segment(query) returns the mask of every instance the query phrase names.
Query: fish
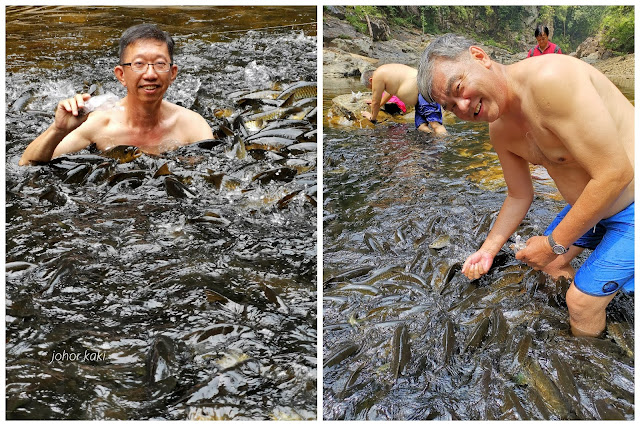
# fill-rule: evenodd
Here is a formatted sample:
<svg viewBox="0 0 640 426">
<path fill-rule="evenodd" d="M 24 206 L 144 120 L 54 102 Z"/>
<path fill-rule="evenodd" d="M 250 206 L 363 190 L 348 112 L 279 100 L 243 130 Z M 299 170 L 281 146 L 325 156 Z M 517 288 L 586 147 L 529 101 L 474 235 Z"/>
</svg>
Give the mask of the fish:
<svg viewBox="0 0 640 426">
<path fill-rule="evenodd" d="M 294 155 L 303 154 L 309 152 L 317 152 L 317 142 L 303 142 L 287 146 L 284 150 L 289 153 Z"/>
<path fill-rule="evenodd" d="M 575 378 L 570 366 L 567 363 L 560 359 L 557 353 L 551 353 L 551 366 L 555 369 L 557 377 L 557 382 L 558 387 L 563 394 L 568 396 L 572 399 L 575 408 L 580 405 L 580 395 Z"/>
<path fill-rule="evenodd" d="M 516 414 L 519 420 L 530 420 L 530 416 L 522 406 L 519 399 L 513 390 L 507 387 L 504 391 L 505 399 L 506 403 L 510 405 L 514 408 Z"/>
<path fill-rule="evenodd" d="M 276 99 L 284 99 L 289 98 L 289 96 L 293 95 L 293 100 L 296 101 L 300 99 L 312 97 L 317 96 L 317 82 L 306 82 L 302 81 L 304 82 L 299 82 L 290 86 L 286 89 L 281 92 Z"/>
<path fill-rule="evenodd" d="M 295 197 L 297 195 L 302 191 L 298 190 L 288 194 L 279 200 L 276 204 L 277 208 L 281 210 L 287 207 L 289 204 Z"/>
<path fill-rule="evenodd" d="M 449 235 L 444 234 L 435 239 L 434 241 L 430 243 L 428 247 L 431 249 L 438 250 L 442 249 L 446 247 L 450 244 L 451 239 Z"/>
<path fill-rule="evenodd" d="M 600 420 L 628 420 L 623 413 L 615 407 L 615 406 L 608 397 L 607 399 L 599 399 L 595 401 L 595 405 L 599 421 Z"/>
<path fill-rule="evenodd" d="M 141 156 L 143 153 L 138 147 L 125 145 L 117 145 L 102 152 L 101 156 L 118 160 L 121 164 L 130 162 Z"/>
<path fill-rule="evenodd" d="M 626 323 L 612 322 L 607 324 L 607 334 L 612 337 L 625 354 L 631 358 L 635 357 L 634 356 L 634 333 L 632 328 Z"/>
<path fill-rule="evenodd" d="M 537 360 L 528 356 L 523 364 L 523 366 L 529 380 L 529 382 L 535 390 L 539 393 L 543 400 L 553 412 L 561 418 L 566 418 L 569 410 L 567 402 L 558 388 L 541 368 Z"/>
<path fill-rule="evenodd" d="M 364 275 L 376 268 L 372 266 L 363 266 L 361 267 L 353 268 L 331 277 L 324 281 L 323 285 L 325 286 L 332 283 L 339 282 L 359 277 Z"/>
<path fill-rule="evenodd" d="M 211 183 L 219 190 L 223 189 L 230 190 L 234 190 L 240 188 L 242 184 L 241 180 L 227 175 L 224 173 L 216 173 L 210 169 L 207 169 L 208 174 L 204 176 L 205 181 Z"/>
<path fill-rule="evenodd" d="M 523 240 L 521 236 L 516 234 L 515 237 L 515 242 L 509 245 L 510 249 L 514 251 L 514 253 L 516 253 L 521 250 L 526 248 L 526 240 Z"/>
<path fill-rule="evenodd" d="M 306 133 L 306 129 L 302 128 L 276 128 L 272 129 L 262 130 L 257 132 L 246 138 L 245 143 L 263 137 L 276 137 L 283 138 L 291 140 L 296 140 Z"/>
<path fill-rule="evenodd" d="M 447 319 L 444 332 L 442 341 L 443 353 L 443 364 L 447 364 L 450 360 L 453 354 L 455 349 L 456 343 L 455 331 L 453 322 L 449 319 Z"/>
<path fill-rule="evenodd" d="M 30 91 L 26 91 L 19 97 L 13 103 L 11 107 L 11 111 L 16 112 L 25 110 L 28 105 L 33 99 L 34 97 L 32 92 Z"/>
<path fill-rule="evenodd" d="M 114 186 L 119 183 L 123 181 L 131 179 L 141 181 L 146 175 L 146 170 L 128 170 L 130 171 L 125 171 L 115 174 L 109 178 L 109 186 Z"/>
<path fill-rule="evenodd" d="M 273 181 L 286 182 L 291 182 L 297 174 L 297 170 L 286 167 L 282 167 L 278 168 L 272 169 L 259 173 L 252 178 L 252 181 L 258 181 L 260 184 L 265 185 Z"/>
<path fill-rule="evenodd" d="M 87 176 L 92 170 L 92 166 L 85 164 L 81 164 L 67 172 L 64 177 L 63 180 L 64 183 L 79 184 L 83 182 Z"/>
<path fill-rule="evenodd" d="M 295 144 L 295 140 L 290 139 L 281 137 L 270 136 L 266 137 L 262 137 L 250 140 L 251 141 L 245 141 L 245 147 L 246 151 L 257 150 L 276 151 L 277 152 L 281 151 L 290 146 Z"/>
<path fill-rule="evenodd" d="M 484 339 L 487 334 L 488 328 L 489 330 L 490 321 L 488 317 L 485 317 L 474 329 L 470 334 L 465 344 L 464 351 L 465 352 L 472 348 L 478 348 Z"/>
<path fill-rule="evenodd" d="M 205 289 L 205 293 L 207 302 L 211 303 L 215 303 L 217 302 L 225 304 L 230 300 L 225 296 L 215 291 L 207 289 Z"/>
<path fill-rule="evenodd" d="M 411 357 L 411 351 L 409 341 L 409 333 L 406 325 L 402 324 L 395 329 L 392 341 L 392 352 L 391 371 L 394 382 L 398 377 L 402 372 L 409 361 Z"/>
<path fill-rule="evenodd" d="M 172 176 L 166 176 L 164 180 L 165 190 L 166 188 L 167 195 L 177 198 L 196 198 L 196 195 L 183 184 L 178 180 Z"/>
<path fill-rule="evenodd" d="M 257 130 L 262 129 L 266 125 L 265 123 L 271 120 L 279 119 L 292 114 L 302 111 L 302 109 L 298 107 L 278 107 L 246 116 L 242 116 L 242 122 L 244 127 L 250 130 Z"/>
<path fill-rule="evenodd" d="M 324 368 L 328 368 L 336 365 L 340 363 L 357 352 L 359 351 L 360 347 L 356 344 L 351 342 L 347 342 L 340 346 L 327 357 L 323 365 Z"/>
<path fill-rule="evenodd" d="M 13 262 L 9 262 L 5 264 L 5 271 L 8 272 L 14 272 L 26 270 L 36 266 L 37 265 L 32 263 L 21 261 L 15 261 Z"/>
<path fill-rule="evenodd" d="M 164 163 L 155 173 L 153 176 L 154 179 L 159 177 L 162 176 L 170 175 L 172 174 L 169 169 L 168 164 L 169 163 Z"/>
<path fill-rule="evenodd" d="M 67 195 L 65 193 L 55 186 L 50 186 L 45 189 L 39 197 L 39 201 L 48 201 L 51 205 L 56 206 L 62 206 L 66 204 L 68 199 Z"/>
<path fill-rule="evenodd" d="M 177 382 L 173 370 L 175 363 L 176 356 L 175 351 L 175 347 L 172 339 L 167 336 L 159 335 L 154 340 L 149 351 L 146 362 L 147 381 L 151 385 L 162 382 L 168 379 L 172 379 L 173 387 Z"/>
<path fill-rule="evenodd" d="M 369 232 L 365 232 L 363 238 L 363 240 L 366 245 L 369 249 L 371 251 L 380 253 L 384 251 L 383 247 L 381 245 L 375 237 L 374 235 Z"/>
</svg>

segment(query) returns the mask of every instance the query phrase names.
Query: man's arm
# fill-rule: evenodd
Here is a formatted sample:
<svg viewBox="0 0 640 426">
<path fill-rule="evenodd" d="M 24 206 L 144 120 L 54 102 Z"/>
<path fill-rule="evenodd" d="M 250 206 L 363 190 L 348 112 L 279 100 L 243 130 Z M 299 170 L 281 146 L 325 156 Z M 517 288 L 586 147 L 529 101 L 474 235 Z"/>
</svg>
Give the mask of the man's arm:
<svg viewBox="0 0 640 426">
<path fill-rule="evenodd" d="M 386 104 L 393 95 L 387 92 L 384 92 L 379 105 L 380 108 Z"/>
<path fill-rule="evenodd" d="M 593 85 L 591 78 L 585 73 L 571 79 L 564 79 L 560 73 L 554 76 L 560 83 L 551 83 L 548 79 L 552 76 L 546 76 L 546 86 L 535 94 L 547 129 L 557 137 L 575 161 L 588 174 L 589 180 L 565 217 L 553 231 L 552 236 L 556 243 L 566 247 L 571 246 L 578 238 L 596 225 L 607 213 L 633 179 L 634 175 L 633 167 L 624 149 L 623 144 L 618 141 L 619 133 L 614 118 Z M 536 269 L 542 269 L 558 256 L 552 252 L 546 237 L 538 236 L 528 239 L 526 249 L 519 251 L 516 257 Z M 622 115 L 626 106 L 621 104 L 618 112 Z M 574 164 L 565 167 L 576 167 Z"/>
<path fill-rule="evenodd" d="M 471 279 L 476 279 L 485 274 L 489 269 L 495 256 L 524 219 L 533 200 L 533 186 L 527 161 L 506 149 L 507 137 L 506 132 L 500 132 L 494 129 L 498 125 L 492 124 L 490 128 L 491 139 L 495 150 L 499 157 L 508 191 L 507 195 L 494 224 L 486 239 L 479 250 L 468 258 L 462 268 L 462 273 Z"/>
<path fill-rule="evenodd" d="M 372 81 L 372 89 L 371 110 L 371 114 L 367 111 L 363 111 L 362 114 L 364 117 L 372 121 L 377 120 L 377 116 L 379 112 L 382 98 L 385 87 L 385 84 L 379 79 L 381 78 L 376 79 L 374 72 L 374 77 Z"/>
<path fill-rule="evenodd" d="M 79 114 L 79 110 L 90 97 L 88 94 L 79 94 L 72 98 L 66 99 L 59 103 L 56 110 L 54 123 L 44 132 L 29 144 L 25 150 L 19 162 L 19 165 L 28 165 L 34 162 L 46 162 L 51 160 L 55 156 L 68 152 L 58 148 L 62 141 L 67 138 L 70 149 L 75 147 L 85 142 L 75 137 L 71 136 L 72 132 L 82 124 L 89 116 Z M 81 147 L 75 150 L 83 149 Z"/>
<path fill-rule="evenodd" d="M 633 167 L 620 141 L 614 140 L 619 134 L 614 119 L 588 77 L 584 76 L 585 81 L 567 84 L 566 80 L 546 86 L 545 92 L 538 93 L 537 97 L 544 99 L 558 99 L 540 110 L 546 117 L 547 129 L 557 136 L 576 161 L 591 178 L 569 212 L 555 229 L 553 235 L 556 242 L 566 247 L 570 246 L 581 236 L 599 222 L 632 180 L 634 176 Z"/>
</svg>

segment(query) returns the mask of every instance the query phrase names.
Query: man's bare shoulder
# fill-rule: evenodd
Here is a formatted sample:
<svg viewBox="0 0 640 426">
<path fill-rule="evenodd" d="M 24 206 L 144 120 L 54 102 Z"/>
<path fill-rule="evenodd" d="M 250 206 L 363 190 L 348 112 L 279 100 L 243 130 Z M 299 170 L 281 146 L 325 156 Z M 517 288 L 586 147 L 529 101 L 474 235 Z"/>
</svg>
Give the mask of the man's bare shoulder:
<svg viewBox="0 0 640 426">
<path fill-rule="evenodd" d="M 167 102 L 171 112 L 176 115 L 176 126 L 179 126 L 180 133 L 184 134 L 186 139 L 190 142 L 211 138 L 213 137 L 211 128 L 205 119 L 198 113 L 182 106 Z"/>
<path fill-rule="evenodd" d="M 589 79 L 589 65 L 580 60 L 563 55 L 545 55 L 541 57 L 528 58 L 532 60 L 541 58 L 530 65 L 535 65 L 536 72 L 527 72 L 528 90 L 543 111 L 548 109 L 553 112 L 556 109 L 564 109 L 575 97 L 576 91 L 583 90 Z"/>
</svg>

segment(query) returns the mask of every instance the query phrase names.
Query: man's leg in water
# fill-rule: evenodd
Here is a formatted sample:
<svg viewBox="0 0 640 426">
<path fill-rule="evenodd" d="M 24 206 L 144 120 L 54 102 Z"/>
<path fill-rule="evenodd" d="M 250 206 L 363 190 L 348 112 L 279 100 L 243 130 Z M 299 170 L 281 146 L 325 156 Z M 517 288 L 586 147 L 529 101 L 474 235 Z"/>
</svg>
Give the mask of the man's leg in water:
<svg viewBox="0 0 640 426">
<path fill-rule="evenodd" d="M 566 300 L 569 311 L 571 329 L 573 336 L 586 336 L 597 337 L 603 332 L 606 326 L 606 307 L 614 297 L 616 293 L 604 296 L 592 296 L 582 292 L 572 283 L 566 295 Z"/>
<path fill-rule="evenodd" d="M 615 295 L 605 296 L 591 296 L 578 290 L 572 282 L 566 296 L 566 300 L 569 312 L 569 319 L 573 336 L 590 336 L 594 337 L 599 336 L 606 326 L 606 307 Z M 568 278 L 573 280 L 575 276 L 575 270 L 569 263 L 585 249 L 575 246 L 571 246 L 567 253 L 559 256 L 552 262 L 545 267 L 544 272 L 556 279 L 563 277 Z"/>
</svg>

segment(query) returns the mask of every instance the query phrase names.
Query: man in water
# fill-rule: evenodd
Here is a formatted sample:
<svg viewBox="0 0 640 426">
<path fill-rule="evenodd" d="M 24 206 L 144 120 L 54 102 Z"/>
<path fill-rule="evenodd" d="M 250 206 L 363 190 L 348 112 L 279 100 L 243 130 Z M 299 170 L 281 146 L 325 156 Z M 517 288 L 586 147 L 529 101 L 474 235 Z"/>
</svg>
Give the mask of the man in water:
<svg viewBox="0 0 640 426">
<path fill-rule="evenodd" d="M 197 113 L 163 100 L 163 96 L 176 77 L 178 68 L 173 62 L 174 41 L 169 34 L 150 24 L 140 24 L 127 29 L 121 37 L 119 49 L 120 63 L 114 70 L 115 76 L 127 90 L 127 94 L 119 103 L 120 108 L 103 111 L 97 111 L 84 115 L 81 110 L 91 95 L 80 94 L 60 102 L 56 109 L 54 123 L 37 138 L 29 144 L 20 160 L 19 165 L 27 165 L 33 162 L 45 162 L 63 154 L 79 151 L 93 143 L 100 151 L 119 145 L 137 146 L 146 153 L 157 154 L 177 147 L 213 137 L 212 130 L 206 121 Z"/>
<path fill-rule="evenodd" d="M 374 123 L 377 123 L 377 116 L 382 106 L 384 105 L 394 96 L 400 99 L 405 105 L 414 105 L 416 108 L 416 127 L 422 131 L 429 132 L 432 130 L 439 134 L 446 133 L 446 130 L 442 124 L 442 119 L 440 116 L 440 121 L 433 119 L 432 114 L 426 114 L 423 121 L 418 120 L 418 115 L 425 109 L 423 104 L 419 104 L 418 88 L 416 78 L 417 74 L 417 70 L 406 65 L 400 64 L 386 64 L 374 69 L 367 70 L 362 74 L 361 81 L 366 87 L 372 90 L 371 113 L 367 111 L 362 111 L 362 115 Z M 436 109 L 432 104 L 430 109 Z M 422 105 L 423 109 L 419 109 Z"/>
<path fill-rule="evenodd" d="M 599 336 L 606 326 L 606 307 L 618 290 L 633 292 L 634 267 L 634 107 L 607 77 L 583 61 L 564 55 L 546 55 L 509 65 L 494 63 L 483 49 L 464 37 L 448 34 L 433 41 L 422 55 L 418 73 L 418 85 L 425 98 L 434 100 L 463 120 L 489 122 L 490 141 L 500 160 L 508 192 L 494 225 L 480 249 L 466 259 L 462 271 L 469 279 L 476 279 L 488 272 L 495 256 L 524 218 L 533 200 L 533 189 L 529 164 L 539 164 L 545 167 L 568 205 L 557 217 L 542 236 L 532 236 L 516 258 L 555 277 L 574 277 L 566 296 L 573 335 Z M 585 248 L 594 250 L 576 274 L 569 262 Z"/>
</svg>

